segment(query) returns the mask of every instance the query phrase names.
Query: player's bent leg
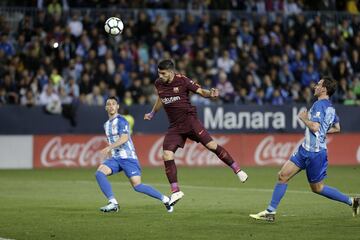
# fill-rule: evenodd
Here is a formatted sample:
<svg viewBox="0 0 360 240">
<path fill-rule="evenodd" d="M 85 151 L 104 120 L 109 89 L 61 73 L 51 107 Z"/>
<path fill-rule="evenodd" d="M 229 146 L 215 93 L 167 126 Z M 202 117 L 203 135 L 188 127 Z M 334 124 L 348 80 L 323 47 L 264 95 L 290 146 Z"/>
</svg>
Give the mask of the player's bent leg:
<svg viewBox="0 0 360 240">
<path fill-rule="evenodd" d="M 115 199 L 113 194 L 111 185 L 107 178 L 108 175 L 111 175 L 112 171 L 109 167 L 103 164 L 101 164 L 98 168 L 95 174 L 96 179 L 99 186 L 101 190 L 106 197 L 109 201 L 109 203 L 105 206 L 100 208 L 100 211 L 105 212 L 116 212 L 119 210 L 119 206 L 117 200 Z"/>
<path fill-rule="evenodd" d="M 152 187 L 141 183 L 141 176 L 134 176 L 129 179 L 135 191 L 145 194 L 149 196 L 157 199 L 163 202 L 168 212 L 173 212 L 173 208 L 170 204 L 170 198 L 160 193 L 159 191 Z"/>
<path fill-rule="evenodd" d="M 311 188 L 313 192 L 333 200 L 337 201 L 342 202 L 350 206 L 354 205 L 351 197 L 346 195 L 342 193 L 338 190 L 332 187 L 328 186 L 323 183 L 323 179 L 326 177 L 327 173 L 326 174 L 328 164 L 327 155 L 326 151 L 321 151 L 317 153 L 310 153 L 310 161 L 306 168 L 306 172 L 309 183 Z"/>
<path fill-rule="evenodd" d="M 287 189 L 288 184 L 287 184 L 290 179 L 298 173 L 301 169 L 292 162 L 288 160 L 283 166 L 279 173 L 278 174 L 278 183 L 275 185 L 271 201 L 267 209 L 270 212 L 275 212 L 281 200 L 285 194 Z"/>
<path fill-rule="evenodd" d="M 224 148 L 219 145 L 213 140 L 212 140 L 206 144 L 205 143 L 205 147 L 216 154 L 218 158 L 226 164 L 231 168 L 232 168 L 233 172 L 239 177 L 240 181 L 244 183 L 248 178 L 248 176 L 246 172 L 242 170 L 241 169 L 236 161 L 234 161 L 232 157 Z"/>
<path fill-rule="evenodd" d="M 335 188 L 326 185 L 321 181 L 322 182 L 313 183 L 309 183 L 311 188 L 313 192 L 328 198 L 332 200 L 342 202 L 348 205 L 352 208 L 353 212 L 353 216 L 356 216 L 358 211 L 357 209 L 359 204 L 358 199 L 356 202 L 356 198 L 352 198 L 344 194 Z"/>
<path fill-rule="evenodd" d="M 275 216 L 277 208 L 281 200 L 285 194 L 287 189 L 288 181 L 300 171 L 301 169 L 294 164 L 293 162 L 289 161 L 287 161 L 283 166 L 279 173 L 278 174 L 278 181 L 274 188 L 271 200 L 266 210 L 260 212 L 255 214 L 248 215 L 252 218 L 259 220 L 271 221 L 271 222 L 275 221 Z"/>
</svg>

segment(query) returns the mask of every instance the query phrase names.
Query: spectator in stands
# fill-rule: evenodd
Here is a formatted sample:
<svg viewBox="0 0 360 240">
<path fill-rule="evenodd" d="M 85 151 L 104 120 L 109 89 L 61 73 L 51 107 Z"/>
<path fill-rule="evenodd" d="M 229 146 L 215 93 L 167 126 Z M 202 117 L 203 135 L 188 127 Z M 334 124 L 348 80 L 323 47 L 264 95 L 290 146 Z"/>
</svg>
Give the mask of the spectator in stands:
<svg viewBox="0 0 360 240">
<path fill-rule="evenodd" d="M 52 0 L 52 2 L 48 5 L 47 10 L 47 12 L 51 15 L 61 15 L 62 11 L 62 7 L 58 0 Z"/>
<path fill-rule="evenodd" d="M 99 86 L 95 85 L 92 89 L 92 92 L 86 95 L 86 102 L 88 105 L 95 106 L 103 106 L 105 102 L 104 103 L 104 98 L 101 94 L 101 90 Z"/>
<path fill-rule="evenodd" d="M 75 78 L 69 78 L 68 82 L 65 85 L 64 89 L 66 94 L 74 99 L 71 100 L 79 99 L 80 93 L 79 85 L 76 83 Z"/>
<path fill-rule="evenodd" d="M 13 45 L 12 45 L 8 39 L 8 35 L 3 33 L 1 36 L 0 45 L 0 50 L 2 50 L 8 58 L 14 55 L 15 54 L 15 50 Z"/>
<path fill-rule="evenodd" d="M 216 87 L 219 91 L 219 96 L 221 100 L 225 103 L 233 102 L 234 94 L 234 88 L 230 81 L 228 81 L 226 72 L 224 70 L 220 70 L 219 74 L 218 75 L 218 82 L 216 86 Z"/>
<path fill-rule="evenodd" d="M 230 73 L 231 68 L 232 68 L 235 63 L 233 59 L 230 58 L 229 53 L 227 50 L 224 50 L 221 57 L 218 58 L 217 62 L 217 66 L 218 68 L 223 70 L 227 73 Z"/>
<path fill-rule="evenodd" d="M 5 88 L 4 89 L 1 85 L 0 88 L 0 106 L 4 105 L 8 103 L 7 98 L 7 94 Z"/>
<path fill-rule="evenodd" d="M 45 86 L 44 87 L 40 95 L 38 104 L 44 107 L 45 112 L 51 114 L 61 114 L 62 111 L 61 102 L 59 95 L 56 93 L 54 88 L 52 84 L 50 83 Z"/>
<path fill-rule="evenodd" d="M 295 82 L 295 78 L 293 74 L 290 70 L 290 66 L 288 64 L 284 64 L 279 72 L 279 78 L 280 82 L 283 86 L 290 85 L 294 82 Z"/>
<path fill-rule="evenodd" d="M 282 105 L 284 104 L 284 100 L 282 96 L 281 97 L 280 89 L 278 88 L 274 90 L 271 102 L 273 106 L 274 105 Z"/>
<path fill-rule="evenodd" d="M 15 82 L 13 77 L 9 74 L 6 74 L 3 79 L 1 86 L 5 91 L 4 97 L 4 101 L 8 104 L 18 104 L 19 98 L 18 90 Z"/>
<path fill-rule="evenodd" d="M 330 24 L 323 24 L 322 15 L 315 16 L 306 14 L 269 16 L 265 15 L 248 19 L 239 19 L 238 13 L 231 11 L 218 15 L 206 12 L 200 17 L 193 16 L 183 17 L 179 14 L 169 15 L 168 11 L 161 16 L 150 16 L 148 11 L 140 11 L 138 18 L 129 19 L 125 14 L 122 18 L 129 25 L 118 39 L 106 36 L 102 30 L 106 15 L 101 13 L 95 20 L 90 13 L 80 17 L 79 13 L 72 14 L 70 20 L 64 12 L 67 4 L 61 6 L 60 1 L 53 0 L 48 6 L 49 11 L 38 11 L 33 19 L 28 13 L 19 21 L 17 31 L 7 33 L 9 26 L 2 24 L 3 33 L 0 38 L 0 85 L 3 90 L 1 102 L 21 104 L 21 100 L 30 87 L 35 97 L 49 83 L 64 87 L 67 95 L 77 98 L 75 89 L 79 88 L 81 103 L 87 104 L 86 95 L 92 92 L 94 86 L 100 87 L 100 96 L 107 96 L 114 88 L 119 99 L 129 104 L 153 101 L 154 97 L 146 82 L 155 80 L 157 76 L 157 61 L 163 58 L 177 58 L 179 72 L 197 80 L 204 86 L 207 78 L 215 79 L 222 68 L 226 73 L 227 78 L 234 88 L 233 98 L 228 102 L 245 103 L 254 102 L 261 92 L 259 88 L 263 89 L 263 101 L 268 103 L 307 102 L 311 100 L 307 92 L 311 82 L 317 81 L 319 75 L 331 75 L 340 82 L 344 91 L 335 96 L 334 101 L 343 102 L 349 95 L 348 91 L 357 89 L 354 83 L 360 69 L 359 60 L 360 38 L 358 17 L 346 17 L 340 20 L 328 20 Z M 241 9 L 249 11 L 263 11 L 264 7 L 268 11 L 283 9 L 289 13 L 294 13 L 308 8 L 308 2 L 296 1 L 257 1 L 253 4 L 249 1 L 235 1 L 231 2 L 214 0 L 201 6 Z M 139 2 L 123 3 L 128 7 L 138 6 Z M 70 6 L 84 6 L 77 1 L 70 1 Z M 113 2 L 101 2 L 102 7 L 113 6 Z M 140 88 L 134 87 L 137 78 L 141 80 Z M 275 88 L 279 95 L 275 97 L 282 100 L 273 101 Z M 172 3 L 180 7 L 186 6 L 180 1 Z M 163 0 L 159 0 L 157 6 L 163 6 Z M 314 3 L 319 10 L 325 7 Z M 74 79 L 75 83 L 70 87 L 70 79 Z M 132 94 L 123 97 L 129 89 Z M 27 73 L 31 79 L 24 77 L 23 73 Z M 54 67 L 58 71 L 54 75 Z"/>
<path fill-rule="evenodd" d="M 301 83 L 303 87 L 307 87 L 313 82 L 317 82 L 319 79 L 319 75 L 314 69 L 313 65 L 309 64 L 306 69 L 307 70 L 303 72 L 301 78 Z"/>
<path fill-rule="evenodd" d="M 354 73 L 360 73 L 360 60 L 359 53 L 360 55 L 359 51 L 360 51 L 359 49 L 353 49 L 351 52 L 350 64 L 351 68 L 351 72 Z"/>
<path fill-rule="evenodd" d="M 124 95 L 124 97 L 123 101 L 125 105 L 129 107 L 129 106 L 133 105 L 134 101 L 133 99 L 130 91 L 126 91 Z"/>
</svg>

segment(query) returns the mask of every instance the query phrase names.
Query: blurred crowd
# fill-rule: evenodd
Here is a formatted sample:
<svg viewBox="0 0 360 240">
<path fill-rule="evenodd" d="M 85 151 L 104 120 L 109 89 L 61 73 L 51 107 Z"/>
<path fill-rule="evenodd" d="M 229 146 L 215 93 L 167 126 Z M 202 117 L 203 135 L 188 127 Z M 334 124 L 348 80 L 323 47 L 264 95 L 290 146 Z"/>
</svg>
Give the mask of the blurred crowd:
<svg viewBox="0 0 360 240">
<path fill-rule="evenodd" d="M 276 0 L 130 0 L 65 0 L 59 0 L 65 9 L 72 8 L 116 8 L 157 9 L 181 9 L 204 10 L 212 10 L 227 9 L 245 11 L 263 12 L 266 11 L 286 11 L 287 7 L 295 4 L 299 8 L 306 11 L 348 11 L 353 13 L 357 13 L 360 6 L 359 0 Z M 20 6 L 44 8 L 51 0 L 2 0 L 0 6 Z"/>
<path fill-rule="evenodd" d="M 102 106 L 107 96 L 117 96 L 125 106 L 153 103 L 157 98 L 153 84 L 157 77 L 157 64 L 161 59 L 170 58 L 174 60 L 178 71 L 197 82 L 205 88 L 217 87 L 220 93 L 218 103 L 283 105 L 289 103 L 309 103 L 313 100 L 312 87 L 323 75 L 331 76 L 338 81 L 338 89 L 333 98 L 334 102 L 349 105 L 358 105 L 360 101 L 360 15 L 347 15 L 334 21 L 326 21 L 326 15 L 310 15 L 303 13 L 303 1 L 271 1 L 284 3 L 287 10 L 286 14 L 257 14 L 244 17 L 237 15 L 229 16 L 228 12 L 213 13 L 205 11 L 201 15 L 191 14 L 150 14 L 146 11 L 139 11 L 135 18 L 121 16 L 125 24 L 124 32 L 120 36 L 110 37 L 104 32 L 104 23 L 109 16 L 101 11 L 86 12 L 74 11 L 64 13 L 64 1 L 53 0 L 45 3 L 34 15 L 25 14 L 17 24 L 17 28 L 13 29 L 5 17 L 0 17 L 0 104 L 44 105 L 50 113 L 60 113 L 65 105 L 84 104 Z M 191 100 L 195 104 L 212 104 L 209 100 L 192 94 Z M 258 9 L 266 10 L 268 1 L 228 1 L 257 3 Z M 189 1 L 194 2 L 217 2 L 215 1 Z M 120 3 L 124 1 L 112 1 Z"/>
</svg>

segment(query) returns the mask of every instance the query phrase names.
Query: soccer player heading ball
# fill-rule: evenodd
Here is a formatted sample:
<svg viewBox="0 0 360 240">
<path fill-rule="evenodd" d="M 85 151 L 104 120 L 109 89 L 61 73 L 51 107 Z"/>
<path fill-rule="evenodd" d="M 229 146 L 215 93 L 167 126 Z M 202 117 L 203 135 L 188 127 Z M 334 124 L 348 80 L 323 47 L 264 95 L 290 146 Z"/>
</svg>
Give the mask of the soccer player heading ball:
<svg viewBox="0 0 360 240">
<path fill-rule="evenodd" d="M 350 197 L 342 193 L 338 190 L 324 184 L 323 179 L 325 178 L 328 164 L 327 155 L 326 134 L 340 132 L 340 128 L 339 119 L 329 99 L 336 89 L 336 83 L 334 79 L 328 77 L 324 77 L 316 84 L 314 96 L 319 100 L 314 103 L 309 112 L 305 111 L 301 112 L 298 117 L 303 121 L 306 126 L 304 142 L 299 148 L 283 166 L 278 175 L 278 182 L 275 186 L 271 201 L 266 210 L 255 214 L 250 214 L 251 218 L 268 221 L 274 221 L 277 207 L 286 191 L 289 180 L 299 172 L 305 168 L 309 184 L 313 192 L 333 200 L 345 203 L 352 208 L 354 217 L 359 214 L 359 205 L 360 199 L 356 197 Z"/>
<path fill-rule="evenodd" d="M 150 121 L 163 105 L 167 114 L 170 124 L 163 143 L 163 156 L 166 174 L 171 186 L 172 194 L 170 197 L 170 204 L 173 205 L 185 195 L 180 189 L 177 177 L 177 168 L 174 159 L 174 154 L 179 147 L 183 148 L 187 138 L 200 143 L 208 149 L 216 154 L 218 158 L 230 167 L 239 178 L 241 182 L 245 182 L 249 176 L 241 169 L 238 164 L 225 149 L 216 143 L 209 134 L 197 117 L 196 108 L 191 105 L 189 97 L 190 91 L 198 94 L 203 97 L 216 99 L 219 95 L 218 90 L 213 88 L 209 90 L 202 89 L 199 85 L 183 75 L 175 73 L 175 68 L 174 63 L 170 60 L 163 60 L 158 65 L 158 70 L 159 78 L 155 81 L 155 86 L 157 90 L 158 96 L 157 100 L 150 113 L 145 114 L 144 119 Z"/>
</svg>

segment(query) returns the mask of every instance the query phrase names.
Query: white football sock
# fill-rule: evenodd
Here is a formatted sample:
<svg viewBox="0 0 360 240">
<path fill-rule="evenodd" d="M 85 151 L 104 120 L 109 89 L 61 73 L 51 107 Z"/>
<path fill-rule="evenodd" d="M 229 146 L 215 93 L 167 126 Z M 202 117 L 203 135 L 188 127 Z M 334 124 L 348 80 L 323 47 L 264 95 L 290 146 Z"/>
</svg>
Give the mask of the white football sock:
<svg viewBox="0 0 360 240">
<path fill-rule="evenodd" d="M 168 197 L 164 195 L 163 194 L 162 201 L 164 203 L 166 203 L 170 201 L 169 197 Z"/>
<path fill-rule="evenodd" d="M 118 204 L 117 200 L 114 198 L 110 198 L 109 201 L 110 202 L 114 204 Z"/>
</svg>

